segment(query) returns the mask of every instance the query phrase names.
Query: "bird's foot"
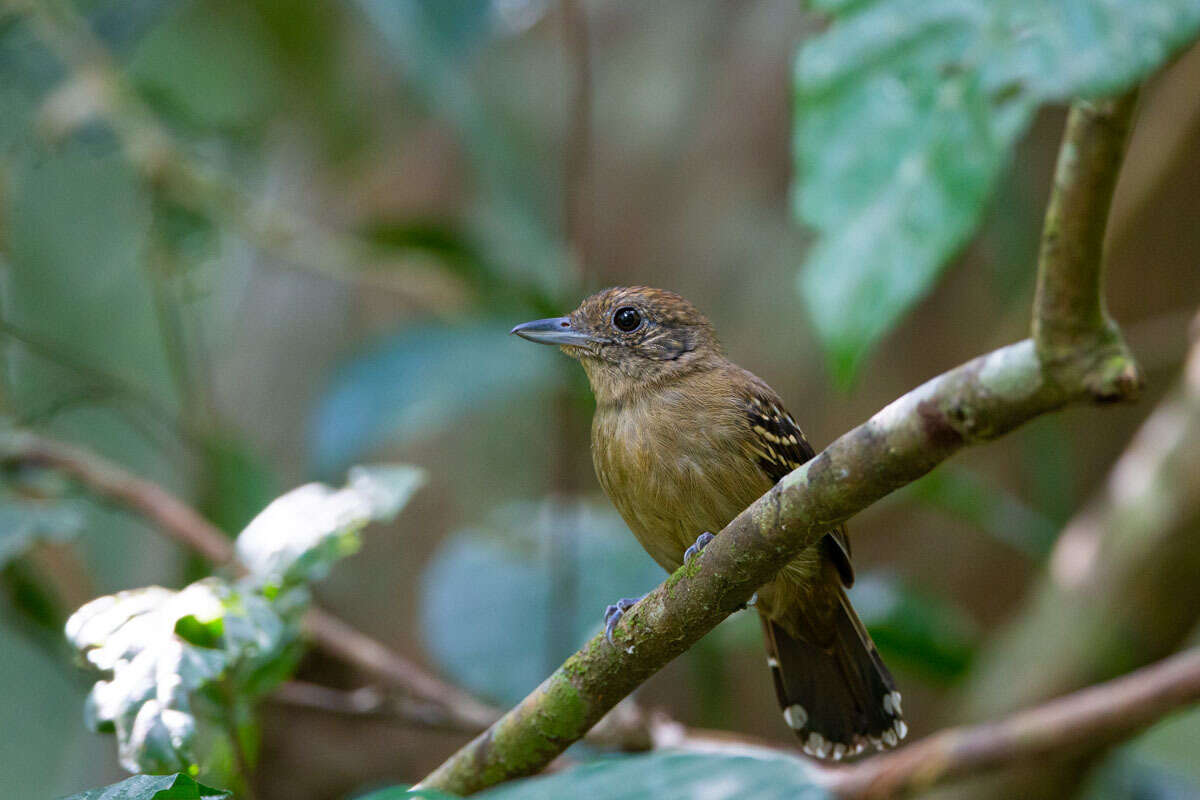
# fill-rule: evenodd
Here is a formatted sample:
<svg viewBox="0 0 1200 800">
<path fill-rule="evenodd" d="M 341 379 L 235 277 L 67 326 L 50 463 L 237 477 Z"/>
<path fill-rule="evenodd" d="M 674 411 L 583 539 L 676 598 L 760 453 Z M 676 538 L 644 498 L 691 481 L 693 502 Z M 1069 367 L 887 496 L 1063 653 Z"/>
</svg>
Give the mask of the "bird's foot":
<svg viewBox="0 0 1200 800">
<path fill-rule="evenodd" d="M 712 533 L 706 531 L 700 534 L 695 543 L 688 547 L 685 551 L 682 561 L 686 564 L 695 556 L 699 554 L 715 537 Z"/>
<path fill-rule="evenodd" d="M 646 595 L 636 597 L 624 598 L 619 599 L 615 604 L 608 605 L 605 610 L 604 615 L 605 628 L 604 630 L 605 636 L 610 645 L 615 645 L 613 638 L 613 633 L 617 625 L 625 612 L 631 608 Z"/>
</svg>

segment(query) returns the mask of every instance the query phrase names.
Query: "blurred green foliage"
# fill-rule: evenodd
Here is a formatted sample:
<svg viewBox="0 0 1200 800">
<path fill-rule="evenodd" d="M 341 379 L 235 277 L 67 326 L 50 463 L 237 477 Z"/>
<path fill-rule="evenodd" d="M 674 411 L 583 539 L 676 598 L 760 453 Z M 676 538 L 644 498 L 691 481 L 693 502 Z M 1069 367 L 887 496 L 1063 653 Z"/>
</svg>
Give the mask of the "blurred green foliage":
<svg viewBox="0 0 1200 800">
<path fill-rule="evenodd" d="M 1006 191 L 992 279 L 1008 299 L 1026 288 L 1041 197 L 1004 169 L 1042 104 L 1115 91 L 1146 75 L 1196 34 L 1200 11 L 1187 1 L 829 0 L 808 4 L 830 22 L 817 34 L 795 3 L 591 4 L 596 131 L 591 244 L 563 241 L 563 159 L 568 73 L 553 3 L 456 0 L 52 0 L 0 13 L 0 406 L 18 422 L 91 447 L 180 493 L 237 541 L 250 578 L 210 577 L 197 559 L 187 571 L 148 527 L 41 472 L 1 476 L 0 545 L 5 622 L 38 638 L 59 630 L 70 605 L 29 552 L 43 541 L 73 541 L 87 567 L 91 595 L 154 582 L 178 586 L 103 594 L 70 623 L 75 644 L 109 673 L 92 689 L 91 724 L 116 731 L 125 767 L 188 770 L 234 787 L 234 735 L 253 758 L 258 725 L 250 704 L 294 668 L 307 585 L 359 545 L 356 528 L 403 505 L 420 479 L 413 469 L 353 474 L 347 490 L 306 487 L 271 503 L 282 487 L 392 450 L 429 465 L 437 496 L 401 542 L 379 541 L 368 566 L 326 590 L 396 643 L 423 640 L 431 660 L 456 683 L 500 702 L 516 701 L 598 626 L 605 603 L 652 588 L 662 577 L 609 508 L 590 501 L 579 372 L 506 336 L 512 323 L 563 312 L 598 283 L 648 281 L 704 294 L 729 344 L 767 367 L 825 433 L 856 422 L 880 397 L 825 397 L 791 294 L 798 240 L 787 220 L 783 96 L 793 93 L 794 216 L 818 234 L 799 277 L 800 296 L 836 380 L 848 386 L 872 346 L 898 324 L 972 234 L 1002 177 Z M 1028 430 L 1019 493 L 969 468 L 943 467 L 901 497 L 962 520 L 1037 561 L 1086 488 L 1087 459 L 1056 419 Z M 853 599 L 886 656 L 921 693 L 952 684 L 969 669 L 982 636 L 968 605 L 994 602 L 911 585 L 900 558 L 895 572 L 863 570 Z M 660 755 L 596 762 L 484 796 L 689 796 L 718 787 L 732 796 L 821 797 L 792 758 Z M 103 751 L 73 737 L 81 694 L 23 639 L 4 643 L 0 680 L 14 699 L 2 727 L 15 732 L 32 712 L 45 720 L 0 761 L 0 795 L 103 775 Z M 761 647 L 753 613 L 739 615 L 688 655 L 686 679 L 663 689 L 684 718 L 719 725 L 768 698 L 738 688 L 740 657 Z M 1194 724 L 1119 757 L 1098 790 L 1104 800 L 1176 786 L 1172 771 L 1189 763 Z M 78 797 L 225 797 L 182 776 L 139 777 Z M 931 360 L 881 365 L 874 389 L 909 385 L 958 352 L 953 342 L 919 343 Z M 326 753 L 367 751 L 364 738 L 309 719 L 278 735 L 313 740 Z M 293 772 L 304 786 L 330 771 L 309 747 L 300 768 L 277 761 L 263 780 L 274 797 Z M 387 769 L 417 772 L 444 744 L 434 737 L 389 748 Z M 116 101 L 98 88 L 92 45 L 112 72 Z M 1012 332 L 1001 323 L 964 341 L 971 348 Z M 802 36 L 788 88 L 782 65 Z M 771 706 L 763 730 L 787 735 Z"/>
<path fill-rule="evenodd" d="M 799 285 L 809 314 L 825 348 L 834 377 L 847 386 L 869 350 L 933 284 L 937 276 L 973 232 L 1016 141 L 1042 103 L 1113 94 L 1137 82 L 1194 37 L 1200 25 L 1200 7 L 1190 0 L 1159 0 L 1032 2 L 1025 0 L 933 0 L 914 5 L 903 0 L 831 1 L 812 4 L 836 17 L 829 29 L 800 45 L 795 64 L 796 217 L 820 233 L 802 271 Z"/>
<path fill-rule="evenodd" d="M 423 574 L 420 606 L 423 639 L 439 666 L 459 684 L 504 705 L 515 704 L 542 681 L 547 672 L 600 630 L 604 608 L 619 597 L 641 595 L 663 580 L 662 570 L 643 553 L 613 510 L 587 503 L 548 500 L 541 503 L 519 503 L 495 510 L 479 525 L 456 533 L 444 540 Z M 574 557 L 556 570 L 552 551 L 558 538 L 569 538 Z M 569 597 L 556 592 L 556 584 L 570 586 Z"/>
<path fill-rule="evenodd" d="M 761 800 L 825 800 L 831 796 L 813 780 L 806 764 L 795 758 L 764 749 L 750 754 L 733 755 L 709 753 L 658 752 L 647 755 L 603 758 L 585 765 L 570 768 L 550 776 L 515 781 L 472 795 L 487 800 L 554 800 L 568 796 L 594 797 L 609 800 L 641 800 L 646 797 L 661 800 L 693 800 L 698 797 L 731 798 L 753 798 Z M 361 796 L 356 800 L 396 800 L 427 797 L 421 789 L 411 792 L 389 788 Z M 429 800 L 440 800 L 448 795 L 429 793 Z"/>
<path fill-rule="evenodd" d="M 249 524 L 236 541 L 237 558 L 249 573 L 235 582 L 209 576 L 177 592 L 157 586 L 100 597 L 77 610 L 66 623 L 67 638 L 89 665 L 105 675 L 89 694 L 85 715 L 91 730 L 116 734 L 121 765 L 132 772 L 181 772 L 227 786 L 243 785 L 242 763 L 253 763 L 258 734 L 252 703 L 291 675 L 300 654 L 300 616 L 308 605 L 307 584 L 324 576 L 334 561 L 356 551 L 358 531 L 372 520 L 391 520 L 424 479 L 420 470 L 400 465 L 352 469 L 347 486 L 339 491 L 320 484 L 307 484 L 276 499 Z"/>
<path fill-rule="evenodd" d="M 435 435 L 442 427 L 460 424 L 466 415 L 494 408 L 511 397 L 530 397 L 548 389 L 558 375 L 557 364 L 532 349 L 518 346 L 507 334 L 510 324 L 485 320 L 456 326 L 423 326 L 398 332 L 361 353 L 346 359 L 333 376 L 317 408 L 310 427 L 313 468 L 319 475 L 335 472 L 386 443 L 402 443 L 415 437 Z"/>
<path fill-rule="evenodd" d="M 60 800 L 206 800 L 232 800 L 233 794 L 227 791 L 206 786 L 197 782 L 189 776 L 180 774 L 158 776 L 136 775 L 117 784 L 72 795 Z"/>
</svg>

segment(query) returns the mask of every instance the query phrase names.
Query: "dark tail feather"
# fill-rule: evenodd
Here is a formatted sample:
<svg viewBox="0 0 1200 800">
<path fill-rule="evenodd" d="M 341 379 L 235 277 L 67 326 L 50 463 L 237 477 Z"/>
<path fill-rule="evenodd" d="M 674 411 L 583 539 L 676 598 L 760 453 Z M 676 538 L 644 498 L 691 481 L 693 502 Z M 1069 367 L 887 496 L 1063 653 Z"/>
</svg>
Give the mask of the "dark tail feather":
<svg viewBox="0 0 1200 800">
<path fill-rule="evenodd" d="M 869 745 L 879 750 L 896 745 L 908 732 L 900 708 L 901 697 L 891 675 L 841 588 L 837 588 L 839 604 L 822 615 L 822 623 L 811 638 L 806 632 L 815 627 L 812 619 L 802 617 L 787 627 L 804 632 L 801 639 L 793 636 L 778 622 L 762 617 L 773 680 L 784 718 L 802 742 L 804 751 L 813 756 L 838 760 L 862 752 Z"/>
</svg>

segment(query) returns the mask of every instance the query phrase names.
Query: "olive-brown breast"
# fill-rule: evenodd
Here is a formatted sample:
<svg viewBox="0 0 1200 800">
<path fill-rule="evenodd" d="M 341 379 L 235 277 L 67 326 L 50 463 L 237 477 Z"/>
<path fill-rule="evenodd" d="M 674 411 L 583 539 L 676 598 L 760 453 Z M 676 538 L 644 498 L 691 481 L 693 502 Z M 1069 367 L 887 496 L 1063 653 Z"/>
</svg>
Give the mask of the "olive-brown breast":
<svg viewBox="0 0 1200 800">
<path fill-rule="evenodd" d="M 720 369 L 687 376 L 683 381 L 631 398 L 621 405 L 599 406 L 593 421 L 592 441 L 594 466 L 600 483 L 641 544 L 660 565 L 671 571 L 680 565 L 684 551 L 703 531 L 717 532 L 774 483 L 755 462 L 760 456 L 744 404 L 730 391 L 730 376 Z"/>
</svg>

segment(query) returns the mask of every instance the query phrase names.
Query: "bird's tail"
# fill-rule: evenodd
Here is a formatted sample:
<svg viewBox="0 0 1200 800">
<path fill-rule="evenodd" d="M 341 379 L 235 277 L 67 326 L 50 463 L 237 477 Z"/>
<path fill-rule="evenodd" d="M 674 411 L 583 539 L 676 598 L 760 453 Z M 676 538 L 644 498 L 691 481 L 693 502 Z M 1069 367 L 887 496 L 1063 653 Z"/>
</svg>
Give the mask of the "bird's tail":
<svg viewBox="0 0 1200 800">
<path fill-rule="evenodd" d="M 901 698 L 891 675 L 841 587 L 828 584 L 822 593 L 828 601 L 821 614 L 811 605 L 800 605 L 780 619 L 762 616 L 770 666 L 780 706 L 787 724 L 794 730 L 807 754 L 836 760 L 860 753 L 870 745 L 879 750 L 896 745 L 908 731 L 901 714 Z"/>
</svg>

